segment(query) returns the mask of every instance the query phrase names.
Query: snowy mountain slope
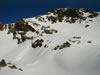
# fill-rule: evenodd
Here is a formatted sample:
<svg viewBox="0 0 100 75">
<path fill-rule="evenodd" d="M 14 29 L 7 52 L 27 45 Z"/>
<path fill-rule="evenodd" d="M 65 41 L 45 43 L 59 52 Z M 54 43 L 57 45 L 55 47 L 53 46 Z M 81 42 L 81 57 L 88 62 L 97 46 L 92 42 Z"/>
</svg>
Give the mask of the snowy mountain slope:
<svg viewBox="0 0 100 75">
<path fill-rule="evenodd" d="M 100 74 L 99 69 L 100 71 L 100 42 L 99 44 L 100 38 L 99 40 L 100 36 L 99 34 L 100 30 L 100 14 L 99 12 L 95 12 L 87 9 L 81 8 L 82 9 L 60 8 L 59 9 L 55 9 L 43 15 L 30 18 L 25 18 L 15 23 L 5 25 L 0 24 L 0 35 L 1 33 L 0 40 L 0 46 L 1 44 L 0 53 L 0 60 L 4 59 L 6 63 L 8 63 L 6 66 L 2 66 L 1 64 L 2 60 L 0 63 L 1 68 L 0 73 L 3 75 L 51 75 L 77 75 L 98 75 Z M 8 62 L 10 61 L 10 64 Z"/>
</svg>

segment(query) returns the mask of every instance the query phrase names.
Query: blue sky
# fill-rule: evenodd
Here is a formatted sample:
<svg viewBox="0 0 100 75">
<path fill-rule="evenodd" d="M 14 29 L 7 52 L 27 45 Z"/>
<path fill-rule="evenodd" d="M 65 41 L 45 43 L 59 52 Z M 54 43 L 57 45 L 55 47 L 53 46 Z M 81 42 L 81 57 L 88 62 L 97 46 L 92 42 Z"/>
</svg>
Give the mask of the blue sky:
<svg viewBox="0 0 100 75">
<path fill-rule="evenodd" d="M 0 22 L 7 23 L 11 23 L 16 22 L 22 18 L 24 18 L 36 16 L 43 14 L 51 10 L 51 9 L 58 8 L 88 8 L 92 10 L 99 11 L 100 11 L 100 0 L 0 0 Z"/>
</svg>

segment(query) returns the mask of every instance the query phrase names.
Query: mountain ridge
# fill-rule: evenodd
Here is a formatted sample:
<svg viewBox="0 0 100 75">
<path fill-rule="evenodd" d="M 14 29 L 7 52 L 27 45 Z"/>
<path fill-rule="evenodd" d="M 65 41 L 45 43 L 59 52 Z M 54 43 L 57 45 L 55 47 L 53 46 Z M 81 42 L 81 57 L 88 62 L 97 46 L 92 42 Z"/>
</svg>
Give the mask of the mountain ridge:
<svg viewBox="0 0 100 75">
<path fill-rule="evenodd" d="M 100 45 L 99 41 L 100 35 L 97 33 L 100 32 L 100 20 L 100 13 L 83 8 L 78 9 L 66 8 L 57 8 L 59 9 L 54 9 L 43 15 L 38 16 L 30 18 L 24 18 L 19 21 L 15 23 L 7 24 L 0 23 L 0 35 L 1 33 L 0 42 L 1 47 L 0 52 L 0 60 L 5 59 L 8 63 L 9 61 L 17 64 L 18 65 L 11 64 L 10 68 L 14 67 L 14 68 L 18 66 L 18 70 L 20 66 L 21 67 L 20 70 L 22 71 L 21 73 L 17 70 L 16 69 L 14 70 L 8 69 L 7 66 L 0 70 L 2 75 L 6 75 L 6 69 L 8 75 L 14 75 L 12 74 L 19 75 L 28 75 L 26 74 L 34 75 L 32 74 L 39 75 L 43 74 L 46 75 L 67 75 L 65 74 L 72 75 L 85 75 L 91 75 L 91 73 L 95 73 L 95 75 L 96 75 L 100 74 L 99 71 L 96 70 L 97 69 L 96 66 L 98 66 L 98 70 L 99 70 L 100 67 L 99 66 L 100 61 L 99 59 L 100 51 L 99 53 Z"/>
</svg>

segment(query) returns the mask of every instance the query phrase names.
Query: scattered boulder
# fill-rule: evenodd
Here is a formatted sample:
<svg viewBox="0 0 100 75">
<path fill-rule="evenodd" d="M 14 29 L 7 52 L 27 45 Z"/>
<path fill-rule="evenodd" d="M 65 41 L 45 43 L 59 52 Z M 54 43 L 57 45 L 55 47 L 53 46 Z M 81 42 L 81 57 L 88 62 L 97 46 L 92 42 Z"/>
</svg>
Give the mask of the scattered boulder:
<svg viewBox="0 0 100 75">
<path fill-rule="evenodd" d="M 73 37 L 73 39 L 81 39 L 81 37 Z"/>
<path fill-rule="evenodd" d="M 39 40 L 38 38 L 33 44 L 32 42 L 32 46 L 33 48 L 42 47 L 42 43 L 45 41 L 42 39 Z"/>
<path fill-rule="evenodd" d="M 42 39 L 40 39 L 40 42 L 44 42 L 44 40 Z"/>
<path fill-rule="evenodd" d="M 88 43 L 92 43 L 92 41 L 88 41 Z"/>
<path fill-rule="evenodd" d="M 47 34 L 52 34 L 54 33 L 50 30 L 45 29 L 44 32 Z"/>
<path fill-rule="evenodd" d="M 91 25 L 85 25 L 86 28 L 90 26 Z"/>
<path fill-rule="evenodd" d="M 48 47 L 46 43 L 44 46 L 44 48 L 47 48 Z"/>
<path fill-rule="evenodd" d="M 68 42 L 66 42 L 62 44 L 59 49 L 64 49 L 62 48 L 70 47 L 71 44 Z"/>
<path fill-rule="evenodd" d="M 3 31 L 4 29 L 4 24 L 0 22 L 0 31 Z"/>
<path fill-rule="evenodd" d="M 49 34 L 57 33 L 58 31 L 54 29 L 44 29 L 44 33 Z"/>
<path fill-rule="evenodd" d="M 58 46 L 53 49 L 56 50 L 61 46 L 57 45 Z"/>
<path fill-rule="evenodd" d="M 13 65 L 9 66 L 9 68 L 13 69 L 17 69 L 16 65 Z"/>
<path fill-rule="evenodd" d="M 7 65 L 6 61 L 3 59 L 2 59 L 0 63 L 0 69 L 2 67 L 6 67 Z"/>
<path fill-rule="evenodd" d="M 18 70 L 23 71 L 20 67 Z"/>
<path fill-rule="evenodd" d="M 94 20 L 89 20 L 91 22 Z"/>
<path fill-rule="evenodd" d="M 60 49 L 60 50 L 67 47 L 70 47 L 72 45 L 68 42 L 63 43 L 62 45 L 58 45 L 53 49 L 55 50 Z"/>
</svg>

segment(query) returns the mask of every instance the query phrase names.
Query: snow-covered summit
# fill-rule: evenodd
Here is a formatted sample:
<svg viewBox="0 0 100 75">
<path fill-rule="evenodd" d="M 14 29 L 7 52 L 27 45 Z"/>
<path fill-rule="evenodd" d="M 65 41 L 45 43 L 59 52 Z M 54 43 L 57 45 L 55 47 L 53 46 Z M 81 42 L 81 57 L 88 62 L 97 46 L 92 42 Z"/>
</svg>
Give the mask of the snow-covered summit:
<svg viewBox="0 0 100 75">
<path fill-rule="evenodd" d="M 98 75 L 100 74 L 99 69 L 100 71 L 100 42 L 99 44 L 100 38 L 100 34 L 99 36 L 100 28 L 100 13 L 90 10 L 83 8 L 78 9 L 68 8 L 56 8 L 58 9 L 54 9 L 43 15 L 38 16 L 30 18 L 26 18 L 22 19 L 16 23 L 6 24 L 4 24 L 0 23 L 0 46 L 1 44 L 0 51 L 0 60 L 2 60 L 0 63 L 1 71 L 0 69 L 0 74 L 5 75 L 34 75 L 32 74 L 39 75 L 87 75 Z"/>
</svg>

